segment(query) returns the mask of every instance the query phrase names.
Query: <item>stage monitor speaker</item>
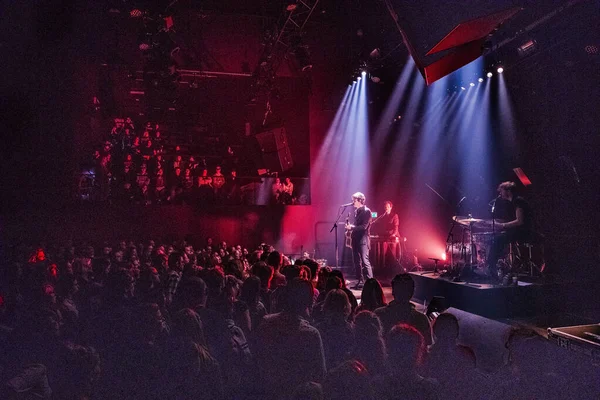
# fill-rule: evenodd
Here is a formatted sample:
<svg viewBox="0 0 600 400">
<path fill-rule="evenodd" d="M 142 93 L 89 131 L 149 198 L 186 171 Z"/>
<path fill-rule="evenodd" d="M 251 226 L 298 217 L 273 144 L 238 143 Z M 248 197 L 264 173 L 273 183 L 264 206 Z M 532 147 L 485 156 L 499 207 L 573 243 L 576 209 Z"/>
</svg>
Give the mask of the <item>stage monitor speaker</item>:
<svg viewBox="0 0 600 400">
<path fill-rule="evenodd" d="M 266 168 L 272 172 L 283 172 L 288 170 L 293 167 L 293 162 L 289 145 L 287 139 L 285 127 L 280 127 L 259 133 L 255 136 L 259 145 L 264 168 Z"/>
<path fill-rule="evenodd" d="M 464 0 L 459 2 L 455 1 L 421 0 L 417 2 L 394 0 L 388 0 L 391 7 L 390 12 L 397 23 L 407 47 L 428 85 L 473 61 L 483 54 L 483 44 L 489 39 L 489 35 L 503 23 L 522 9 L 510 0 Z"/>
</svg>

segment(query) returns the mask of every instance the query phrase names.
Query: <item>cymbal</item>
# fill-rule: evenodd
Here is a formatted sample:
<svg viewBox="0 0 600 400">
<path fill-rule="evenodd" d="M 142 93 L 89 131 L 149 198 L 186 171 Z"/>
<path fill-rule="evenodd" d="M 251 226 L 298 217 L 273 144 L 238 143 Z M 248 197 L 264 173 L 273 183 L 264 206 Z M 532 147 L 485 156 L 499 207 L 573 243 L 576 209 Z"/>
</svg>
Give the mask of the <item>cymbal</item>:
<svg viewBox="0 0 600 400">
<path fill-rule="evenodd" d="M 481 219 L 469 217 L 461 216 L 454 216 L 453 219 L 455 221 L 459 224 L 464 225 L 469 225 L 473 223 L 477 223 L 486 221 L 485 219 Z"/>
</svg>

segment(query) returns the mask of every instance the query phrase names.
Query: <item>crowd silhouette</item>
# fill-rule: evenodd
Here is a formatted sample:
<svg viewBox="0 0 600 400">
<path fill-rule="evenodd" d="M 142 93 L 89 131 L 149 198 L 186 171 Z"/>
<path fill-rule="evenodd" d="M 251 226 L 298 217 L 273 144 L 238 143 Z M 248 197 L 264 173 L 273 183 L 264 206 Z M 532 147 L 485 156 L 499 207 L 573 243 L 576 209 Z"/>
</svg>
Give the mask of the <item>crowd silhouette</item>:
<svg viewBox="0 0 600 400">
<path fill-rule="evenodd" d="M 126 241 L 98 246 L 65 244 L 39 247 L 15 246 L 3 264 L 0 291 L 0 349 L 3 355 L 0 365 L 3 398 L 82 399 L 455 399 L 552 398 L 574 388 L 554 376 L 547 364 L 543 369 L 527 368 L 539 355 L 521 359 L 515 355 L 506 361 L 506 368 L 492 376 L 477 370 L 475 352 L 458 344 L 459 328 L 457 317 L 443 312 L 433 322 L 410 302 L 415 286 L 410 274 L 398 274 L 392 281 L 393 300 L 387 303 L 377 279 L 366 281 L 359 304 L 353 292 L 347 288 L 343 272 L 321 265 L 306 256 L 293 261 L 264 243 L 252 251 L 209 239 L 204 246 L 193 246 L 186 241 L 164 242 L 151 240 L 141 243 Z M 512 349 L 535 336 L 521 332 L 510 336 L 506 346 Z"/>
</svg>

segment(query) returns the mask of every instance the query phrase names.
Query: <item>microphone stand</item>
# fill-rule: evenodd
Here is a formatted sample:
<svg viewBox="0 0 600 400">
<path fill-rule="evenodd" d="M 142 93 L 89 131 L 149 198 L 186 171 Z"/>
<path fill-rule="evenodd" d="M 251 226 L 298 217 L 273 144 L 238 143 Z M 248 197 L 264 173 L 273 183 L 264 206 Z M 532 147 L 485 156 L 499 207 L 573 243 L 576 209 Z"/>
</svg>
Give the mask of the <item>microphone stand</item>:
<svg viewBox="0 0 600 400">
<path fill-rule="evenodd" d="M 340 211 L 332 227 L 329 232 L 335 231 L 335 263 L 336 269 L 339 269 L 339 256 L 338 235 L 338 223 L 344 212 L 347 206 L 342 206 L 344 207 L 340 207 Z"/>
<path fill-rule="evenodd" d="M 454 239 L 453 230 L 456 224 L 456 222 L 455 218 L 452 218 L 452 222 L 446 241 L 447 246 L 449 241 L 450 243 L 450 267 L 452 268 L 454 267 L 453 262 L 453 257 Z"/>
<path fill-rule="evenodd" d="M 450 243 L 450 268 L 452 269 L 454 266 L 453 260 L 454 240 L 453 230 L 456 224 L 456 219 L 452 217 L 452 223 L 446 240 L 446 244 Z M 459 202 L 456 207 L 456 208 L 455 212 L 457 216 L 463 201 L 464 201 L 466 197 L 463 197 Z"/>
<path fill-rule="evenodd" d="M 496 197 L 493 202 L 491 210 L 492 224 L 492 240 L 491 244 L 492 248 L 494 248 L 495 242 L 495 215 L 496 203 L 498 199 L 498 197 Z"/>
</svg>

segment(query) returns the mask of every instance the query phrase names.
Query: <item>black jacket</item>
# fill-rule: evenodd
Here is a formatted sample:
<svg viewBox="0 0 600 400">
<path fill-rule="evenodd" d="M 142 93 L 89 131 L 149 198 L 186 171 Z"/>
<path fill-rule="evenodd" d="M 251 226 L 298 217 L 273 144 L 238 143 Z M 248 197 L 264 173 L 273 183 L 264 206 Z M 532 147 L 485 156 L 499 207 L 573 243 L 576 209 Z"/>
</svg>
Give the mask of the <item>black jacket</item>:
<svg viewBox="0 0 600 400">
<path fill-rule="evenodd" d="M 363 206 L 355 210 L 355 221 L 351 236 L 352 242 L 352 246 L 354 247 L 358 245 L 367 244 L 370 248 L 370 232 L 371 218 L 372 218 L 370 209 L 363 205 Z"/>
</svg>

